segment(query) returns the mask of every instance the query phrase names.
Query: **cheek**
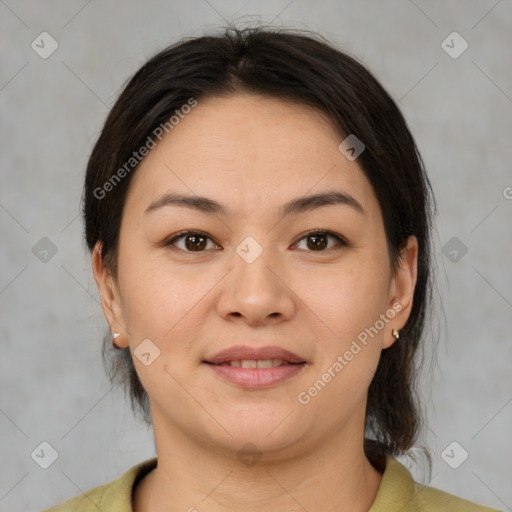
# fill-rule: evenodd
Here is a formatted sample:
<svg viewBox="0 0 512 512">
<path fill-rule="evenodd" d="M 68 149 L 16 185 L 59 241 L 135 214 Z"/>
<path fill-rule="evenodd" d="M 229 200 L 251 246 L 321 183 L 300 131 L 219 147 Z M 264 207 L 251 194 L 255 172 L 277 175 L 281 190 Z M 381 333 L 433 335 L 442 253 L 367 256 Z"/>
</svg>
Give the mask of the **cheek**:
<svg viewBox="0 0 512 512">
<path fill-rule="evenodd" d="M 169 264 L 141 253 L 137 255 L 134 250 L 129 256 L 119 260 L 119 281 L 123 302 L 122 309 L 129 335 L 130 345 L 136 370 L 144 388 L 148 390 L 151 397 L 155 396 L 165 400 L 165 395 L 170 393 L 177 399 L 184 393 L 172 376 L 181 382 L 197 363 L 195 354 L 196 346 L 194 342 L 200 337 L 201 315 L 204 315 L 204 305 L 201 300 L 207 291 L 216 281 L 201 272 L 192 272 L 192 265 L 185 272 L 175 267 L 171 269 Z M 137 355 L 139 344 L 147 338 L 152 342 L 144 352 L 150 352 L 152 362 L 146 366 L 142 360 L 137 361 Z M 158 354 L 153 360 L 153 353 Z"/>
<path fill-rule="evenodd" d="M 315 322 L 319 318 L 317 334 L 313 333 L 318 349 L 317 370 L 306 388 L 302 390 L 311 400 L 316 411 L 332 410 L 332 417 L 328 421 L 333 427 L 346 419 L 356 407 L 362 406 L 366 398 L 368 389 L 378 364 L 382 349 L 383 326 L 387 324 L 381 320 L 381 315 L 386 314 L 388 283 L 386 265 L 370 257 L 366 258 L 359 254 L 357 260 L 338 272 L 335 277 L 312 280 L 316 284 L 310 288 L 305 302 L 314 313 Z M 331 409 L 333 403 L 345 405 L 343 407 Z"/>
<path fill-rule="evenodd" d="M 328 329 L 328 339 L 336 340 L 337 346 L 349 343 L 361 332 L 375 324 L 381 314 L 385 312 L 388 300 L 387 294 L 389 285 L 386 263 L 374 258 L 371 251 L 355 253 L 336 269 L 327 269 L 325 273 L 319 272 L 312 274 L 307 278 L 300 278 L 309 284 L 303 287 L 302 297 L 313 313 Z"/>
<path fill-rule="evenodd" d="M 124 281 L 125 287 L 122 291 L 124 295 L 123 304 L 123 311 L 127 322 L 131 328 L 130 332 L 157 340 L 162 340 L 170 330 L 179 330 L 179 321 L 189 313 L 200 296 L 204 294 L 204 284 L 199 283 L 197 278 L 193 281 L 187 280 L 180 276 L 165 274 L 157 269 L 153 270 L 148 266 L 144 269 L 134 269 Z"/>
<path fill-rule="evenodd" d="M 140 243 L 130 243 L 129 238 L 120 245 L 120 255 L 118 264 L 120 289 L 122 300 L 123 315 L 131 336 L 135 338 L 148 338 L 157 340 L 176 323 L 177 319 L 183 316 L 187 298 L 190 291 L 175 272 L 169 272 L 143 249 Z"/>
<path fill-rule="evenodd" d="M 123 305 L 123 312 L 133 345 L 146 338 L 153 340 L 165 351 L 188 353 L 192 348 L 193 342 L 200 334 L 201 326 L 207 312 L 205 308 L 213 308 L 209 301 L 210 295 L 224 273 L 225 269 L 214 267 L 210 264 L 174 264 L 164 251 L 149 251 L 134 244 L 134 250 L 121 252 L 124 256 L 119 258 L 119 280 Z"/>
</svg>

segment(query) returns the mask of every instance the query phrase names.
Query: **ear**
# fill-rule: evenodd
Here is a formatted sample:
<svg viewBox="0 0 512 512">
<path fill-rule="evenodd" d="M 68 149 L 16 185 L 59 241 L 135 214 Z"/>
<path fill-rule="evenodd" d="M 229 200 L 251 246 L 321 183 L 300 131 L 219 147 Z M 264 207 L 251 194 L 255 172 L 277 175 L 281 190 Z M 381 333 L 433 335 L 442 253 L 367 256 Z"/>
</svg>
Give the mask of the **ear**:
<svg viewBox="0 0 512 512">
<path fill-rule="evenodd" d="M 121 334 L 115 340 L 115 345 L 121 348 L 128 348 L 128 341 L 124 318 L 122 311 L 119 291 L 117 282 L 113 276 L 108 271 L 105 266 L 102 254 L 102 246 L 101 242 L 97 242 L 93 250 L 92 257 L 92 265 L 94 276 L 100 296 L 102 309 L 109 325 L 112 333 L 116 332 Z"/>
<path fill-rule="evenodd" d="M 388 304 L 388 309 L 396 312 L 395 316 L 391 319 L 387 325 L 382 345 L 383 349 L 391 346 L 396 340 L 392 333 L 394 329 L 400 330 L 406 323 L 411 311 L 413 302 L 413 296 L 417 279 L 418 242 L 416 237 L 411 235 L 408 239 L 406 247 L 401 252 L 396 273 L 392 278 L 390 284 L 390 300 Z"/>
</svg>

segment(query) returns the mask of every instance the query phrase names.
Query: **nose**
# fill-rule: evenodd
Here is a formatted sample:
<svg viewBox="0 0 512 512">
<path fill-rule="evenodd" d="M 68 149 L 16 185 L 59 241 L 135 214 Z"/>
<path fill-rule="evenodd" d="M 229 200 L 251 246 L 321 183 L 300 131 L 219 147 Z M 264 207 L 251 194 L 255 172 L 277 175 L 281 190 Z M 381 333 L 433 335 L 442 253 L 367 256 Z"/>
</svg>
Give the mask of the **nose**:
<svg viewBox="0 0 512 512">
<path fill-rule="evenodd" d="M 251 262 L 252 258 L 246 259 L 238 253 L 233 254 L 233 262 L 231 270 L 222 281 L 222 289 L 217 304 L 218 313 L 226 320 L 245 323 L 251 326 L 260 326 L 279 323 L 291 319 L 295 312 L 297 299 L 287 281 L 287 273 L 277 258 L 272 255 L 270 250 L 265 249 Z"/>
</svg>

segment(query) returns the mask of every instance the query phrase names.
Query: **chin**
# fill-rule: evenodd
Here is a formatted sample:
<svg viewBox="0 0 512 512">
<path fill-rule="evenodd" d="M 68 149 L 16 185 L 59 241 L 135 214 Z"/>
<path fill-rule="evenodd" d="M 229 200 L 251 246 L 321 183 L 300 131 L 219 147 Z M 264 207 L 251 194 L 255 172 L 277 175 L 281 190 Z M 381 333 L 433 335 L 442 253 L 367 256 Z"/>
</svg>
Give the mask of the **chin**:
<svg viewBox="0 0 512 512">
<path fill-rule="evenodd" d="M 218 419 L 229 435 L 223 429 L 221 439 L 216 439 L 214 443 L 220 443 L 236 451 L 247 443 L 251 443 L 262 451 L 282 450 L 296 443 L 301 436 L 297 429 L 297 419 L 290 407 L 284 408 L 269 404 L 256 406 L 232 407 L 227 414 L 218 415 Z M 211 431 L 212 437 L 218 438 L 220 430 L 215 428 L 215 432 Z M 300 425 L 305 426 L 304 421 L 298 421 Z"/>
</svg>

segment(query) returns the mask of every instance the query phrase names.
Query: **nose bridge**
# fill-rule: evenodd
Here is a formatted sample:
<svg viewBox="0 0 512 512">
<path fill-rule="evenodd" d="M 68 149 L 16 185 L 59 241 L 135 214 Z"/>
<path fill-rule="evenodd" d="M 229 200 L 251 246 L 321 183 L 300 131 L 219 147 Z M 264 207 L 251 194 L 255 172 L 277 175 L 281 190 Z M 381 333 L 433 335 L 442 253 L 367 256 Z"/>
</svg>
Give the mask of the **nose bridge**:
<svg viewBox="0 0 512 512">
<path fill-rule="evenodd" d="M 234 261 L 234 266 L 236 283 L 238 289 L 242 285 L 244 281 L 252 287 L 260 285 L 265 288 L 267 288 L 266 292 L 276 289 L 274 273 L 278 273 L 277 264 L 278 258 L 276 258 L 275 250 L 267 244 L 263 247 L 263 235 L 258 236 L 260 241 L 257 240 L 256 236 L 248 235 L 238 245 L 235 250 Z M 273 272 L 269 271 L 273 268 Z"/>
<path fill-rule="evenodd" d="M 219 311 L 223 316 L 236 315 L 245 317 L 247 321 L 254 324 L 263 322 L 271 316 L 288 317 L 293 313 L 293 299 L 289 290 L 283 283 L 284 279 L 280 275 L 279 258 L 272 247 L 265 247 L 253 236 L 247 236 L 238 244 L 233 255 L 232 270 L 229 285 L 224 289 L 218 305 Z"/>
</svg>

